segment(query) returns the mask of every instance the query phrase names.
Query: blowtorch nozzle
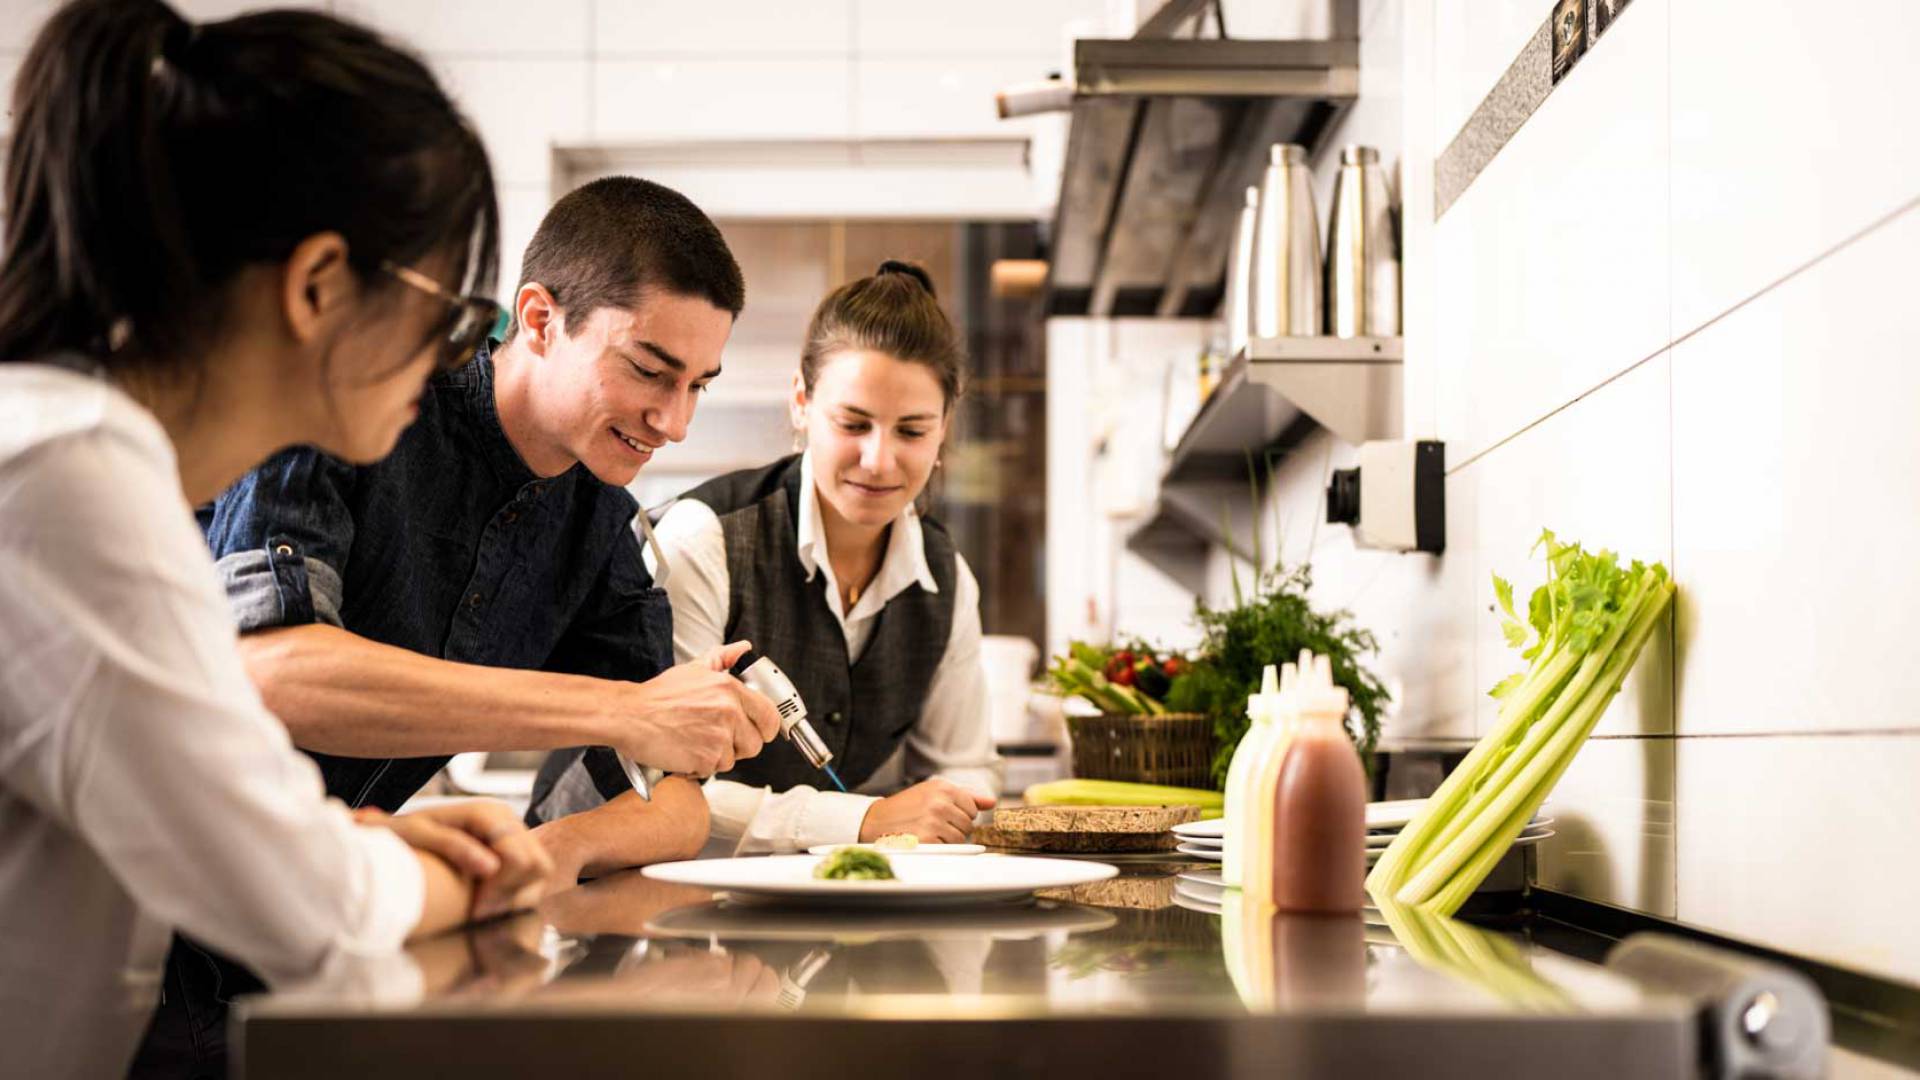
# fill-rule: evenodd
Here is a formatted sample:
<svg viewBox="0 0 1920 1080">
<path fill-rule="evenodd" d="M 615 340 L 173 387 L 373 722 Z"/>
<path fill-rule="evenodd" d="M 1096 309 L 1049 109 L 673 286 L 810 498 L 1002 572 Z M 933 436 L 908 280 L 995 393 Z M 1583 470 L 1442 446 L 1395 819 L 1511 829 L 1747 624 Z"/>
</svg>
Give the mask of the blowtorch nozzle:
<svg viewBox="0 0 1920 1080">
<path fill-rule="evenodd" d="M 783 732 L 811 765 L 822 770 L 842 792 L 847 790 L 829 765 L 834 755 L 808 722 L 806 706 L 794 684 L 774 662 L 749 650 L 742 655 L 729 670 L 749 687 L 761 693 L 774 703 L 779 715 Z"/>
</svg>

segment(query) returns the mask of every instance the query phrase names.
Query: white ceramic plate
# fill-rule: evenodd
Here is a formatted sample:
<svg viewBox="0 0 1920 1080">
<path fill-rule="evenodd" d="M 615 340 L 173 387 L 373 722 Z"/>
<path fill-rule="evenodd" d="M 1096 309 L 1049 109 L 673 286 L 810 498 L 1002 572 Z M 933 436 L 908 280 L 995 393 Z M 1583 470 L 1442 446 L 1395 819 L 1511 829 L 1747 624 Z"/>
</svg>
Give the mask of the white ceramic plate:
<svg viewBox="0 0 1920 1080">
<path fill-rule="evenodd" d="M 1212 862 L 1222 862 L 1224 857 L 1222 849 L 1191 843 L 1183 843 L 1176 850 L 1181 853 Z M 1513 847 L 1531 846 L 1555 835 L 1555 831 L 1550 828 L 1531 826 L 1514 841 Z M 1376 861 L 1389 845 L 1391 837 L 1377 838 L 1369 837 L 1366 852 L 1368 865 Z"/>
<path fill-rule="evenodd" d="M 1368 803 L 1366 813 L 1367 829 L 1372 830 L 1397 829 L 1408 823 L 1424 804 L 1424 798 Z M 1184 839 L 1220 839 L 1224 837 L 1225 818 L 1218 818 L 1174 826 L 1172 831 Z"/>
<path fill-rule="evenodd" d="M 1409 822 L 1426 800 L 1416 799 L 1373 803 L 1367 806 L 1367 828 L 1370 833 L 1378 833 L 1390 838 Z M 1179 824 L 1170 830 L 1184 841 L 1192 843 L 1224 843 L 1225 818 Z M 1555 819 L 1543 815 L 1544 807 L 1529 823 L 1529 830 L 1552 825 Z"/>
<path fill-rule="evenodd" d="M 899 849 L 878 847 L 871 843 L 853 844 L 832 844 L 816 845 L 808 849 L 808 854 L 818 856 L 828 855 L 843 847 L 855 847 L 872 850 L 877 850 L 890 857 L 920 855 L 977 855 L 985 853 L 985 847 L 977 844 L 922 843 L 913 848 Z"/>
<path fill-rule="evenodd" d="M 1535 845 L 1555 835 L 1555 831 L 1549 828 L 1535 829 L 1531 827 L 1516 839 L 1511 846 L 1517 848 Z M 1382 856 L 1387 848 L 1385 844 L 1377 847 L 1370 846 L 1366 853 L 1367 864 L 1371 866 Z"/>
<path fill-rule="evenodd" d="M 1203 847 L 1195 844 L 1183 843 L 1176 848 L 1178 852 L 1208 861 L 1217 862 L 1223 861 L 1223 852 L 1221 848 Z"/>
<path fill-rule="evenodd" d="M 1552 819 L 1545 820 L 1529 824 L 1515 841 L 1516 845 L 1535 842 L 1541 837 L 1553 835 L 1553 830 L 1547 827 L 1551 824 Z M 1368 850 L 1385 850 L 1397 836 L 1397 834 L 1368 835 L 1366 842 Z"/>
<path fill-rule="evenodd" d="M 1228 889 L 1219 879 L 1219 875 L 1216 870 L 1210 883 L 1193 875 L 1183 874 L 1178 877 L 1175 883 L 1176 890 L 1195 899 L 1210 903 L 1218 904 Z"/>
<path fill-rule="evenodd" d="M 648 878 L 725 892 L 734 897 L 837 906 L 928 906 L 1010 899 L 1025 896 L 1037 889 L 1075 886 L 1112 878 L 1119 872 L 1114 866 L 1101 862 L 1003 855 L 985 855 L 967 859 L 915 858 L 891 860 L 896 880 L 820 880 L 811 875 L 822 858 L 811 854 L 684 861 L 647 866 L 642 872 Z"/>
<path fill-rule="evenodd" d="M 908 938 L 919 940 L 965 939 L 1026 940 L 1056 931 L 1085 932 L 1108 929 L 1117 923 L 1116 915 L 1100 908 L 1044 901 L 1024 904 L 990 904 L 922 911 L 800 908 L 760 902 L 744 904 L 717 901 L 673 909 L 649 919 L 644 928 L 651 936 L 732 941 L 830 941 L 849 944 Z"/>
<path fill-rule="evenodd" d="M 1214 915 L 1222 915 L 1222 908 L 1217 898 L 1208 899 L 1187 891 L 1183 888 L 1176 886 L 1173 897 L 1176 906 L 1205 914 Z"/>
<path fill-rule="evenodd" d="M 1224 837 L 1225 818 L 1215 818 L 1206 820 L 1185 823 L 1171 827 L 1171 831 L 1185 840 L 1208 840 L 1221 841 Z"/>
</svg>

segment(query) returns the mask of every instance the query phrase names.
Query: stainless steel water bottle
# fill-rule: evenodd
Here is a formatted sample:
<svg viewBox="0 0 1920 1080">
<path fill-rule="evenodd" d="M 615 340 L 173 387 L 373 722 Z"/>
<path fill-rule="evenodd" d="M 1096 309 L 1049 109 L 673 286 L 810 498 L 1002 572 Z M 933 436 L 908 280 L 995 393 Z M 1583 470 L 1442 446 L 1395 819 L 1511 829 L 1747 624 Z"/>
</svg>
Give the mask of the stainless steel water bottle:
<svg viewBox="0 0 1920 1080">
<path fill-rule="evenodd" d="M 1255 336 L 1316 335 L 1322 333 L 1322 279 L 1317 222 L 1305 149 L 1295 144 L 1274 144 L 1259 192 L 1254 261 L 1251 277 L 1254 317 L 1253 324 Z"/>
<path fill-rule="evenodd" d="M 1392 336 L 1400 334 L 1400 260 L 1391 197 L 1377 151 L 1369 146 L 1345 146 L 1332 197 L 1325 272 L 1327 332 L 1335 337 Z"/>
<path fill-rule="evenodd" d="M 1230 253 L 1226 281 L 1226 315 L 1229 358 L 1236 356 L 1245 348 L 1253 331 L 1252 274 L 1259 202 L 1259 187 L 1250 185 L 1246 190 L 1245 204 L 1239 216 L 1234 242 Z"/>
</svg>

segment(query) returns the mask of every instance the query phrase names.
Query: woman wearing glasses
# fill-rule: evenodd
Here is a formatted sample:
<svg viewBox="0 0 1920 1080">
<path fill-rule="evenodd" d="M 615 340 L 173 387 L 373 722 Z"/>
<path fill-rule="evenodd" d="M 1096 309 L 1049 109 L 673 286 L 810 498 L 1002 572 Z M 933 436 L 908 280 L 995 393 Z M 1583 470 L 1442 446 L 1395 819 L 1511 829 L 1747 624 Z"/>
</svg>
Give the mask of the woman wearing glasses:
<svg viewBox="0 0 1920 1080">
<path fill-rule="evenodd" d="M 76 0 L 55 12 L 37 37 L 16 79 L 6 177 L 7 236 L 0 260 L 0 1041 L 19 1076 L 122 1073 L 157 1001 L 170 932 L 175 927 L 238 957 L 275 984 L 324 975 L 350 958 L 392 950 L 405 939 L 532 902 L 551 866 L 540 846 L 496 803 L 381 821 L 324 799 L 320 775 L 262 703 L 235 648 L 231 621 L 191 511 L 279 447 L 306 442 L 361 462 L 387 454 L 411 418 L 430 371 L 470 354 L 487 312 L 444 295 L 490 283 L 497 211 L 483 148 L 423 66 L 360 28 L 316 13 L 273 12 L 195 27 L 155 0 Z"/>
</svg>

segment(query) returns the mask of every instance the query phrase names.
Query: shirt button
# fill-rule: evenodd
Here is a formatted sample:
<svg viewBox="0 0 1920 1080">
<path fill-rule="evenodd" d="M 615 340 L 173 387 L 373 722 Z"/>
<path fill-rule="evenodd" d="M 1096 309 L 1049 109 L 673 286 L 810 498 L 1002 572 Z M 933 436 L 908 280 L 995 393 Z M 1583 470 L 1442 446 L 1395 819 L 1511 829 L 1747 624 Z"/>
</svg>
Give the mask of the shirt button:
<svg viewBox="0 0 1920 1080">
<path fill-rule="evenodd" d="M 476 608 L 480 606 L 483 598 L 481 593 L 475 591 L 468 599 L 468 604 L 470 608 Z"/>
<path fill-rule="evenodd" d="M 827 719 L 830 724 L 837 725 L 843 723 L 843 713 L 836 711 L 829 714 Z"/>
<path fill-rule="evenodd" d="M 502 520 L 504 524 L 510 525 L 514 524 L 517 520 L 518 515 L 516 511 L 508 510 L 503 515 Z"/>
</svg>

